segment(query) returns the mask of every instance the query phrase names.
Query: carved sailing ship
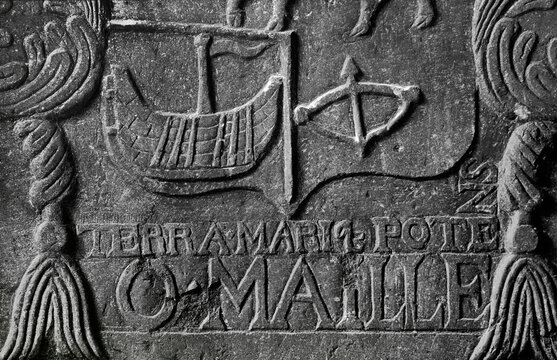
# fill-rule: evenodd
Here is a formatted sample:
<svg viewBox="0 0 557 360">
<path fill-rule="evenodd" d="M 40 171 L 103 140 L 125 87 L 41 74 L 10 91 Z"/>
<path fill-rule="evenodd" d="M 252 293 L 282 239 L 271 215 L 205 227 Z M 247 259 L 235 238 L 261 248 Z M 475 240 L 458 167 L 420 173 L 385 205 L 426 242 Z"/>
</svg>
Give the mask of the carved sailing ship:
<svg viewBox="0 0 557 360">
<path fill-rule="evenodd" d="M 132 101 L 127 103 L 108 101 L 107 117 L 114 119 L 114 125 L 108 128 L 109 134 L 118 137 L 121 153 L 125 155 L 137 169 L 147 176 L 187 179 L 210 179 L 240 174 L 244 173 L 252 169 L 263 155 L 277 126 L 278 112 L 278 98 L 282 82 L 280 77 L 272 77 L 261 91 L 247 103 L 230 110 L 209 114 L 198 113 L 194 114 L 169 113 L 155 110 L 140 101 L 141 96 L 135 93 L 125 69 L 114 67 L 111 80 L 105 87 L 106 91 L 111 92 L 115 95 L 133 95 Z M 147 119 L 144 123 L 139 119 Z"/>
<path fill-rule="evenodd" d="M 224 180 L 233 176 L 240 176 L 249 172 L 264 158 L 281 123 L 281 108 L 284 77 L 277 74 L 271 75 L 260 91 L 246 103 L 228 110 L 213 112 L 208 68 L 212 57 L 230 53 L 245 58 L 254 58 L 275 44 L 264 38 L 256 46 L 247 46 L 234 39 L 221 39 L 209 32 L 217 28 L 206 27 L 205 31 L 196 35 L 194 42 L 197 50 L 198 86 L 197 111 L 190 113 L 169 112 L 157 109 L 145 98 L 136 85 L 130 70 L 119 65 L 111 65 L 111 74 L 104 79 L 104 127 L 109 150 L 116 163 L 137 175 L 153 179 L 161 179 L 167 181 L 187 181 Z M 156 28 L 163 24 L 153 24 Z"/>
</svg>

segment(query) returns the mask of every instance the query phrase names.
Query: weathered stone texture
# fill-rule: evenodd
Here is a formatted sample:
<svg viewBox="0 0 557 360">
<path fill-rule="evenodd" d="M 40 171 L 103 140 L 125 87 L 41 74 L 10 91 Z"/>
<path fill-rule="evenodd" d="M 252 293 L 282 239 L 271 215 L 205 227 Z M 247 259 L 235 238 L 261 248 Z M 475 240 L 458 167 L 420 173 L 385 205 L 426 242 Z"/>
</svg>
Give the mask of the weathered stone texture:
<svg viewBox="0 0 557 360">
<path fill-rule="evenodd" d="M 0 343 L 0 359 L 467 359 L 557 359 L 556 338 L 557 316 L 555 120 L 557 109 L 557 0 L 335 0 L 319 1 L 253 0 L 167 0 L 0 0 Z"/>
</svg>

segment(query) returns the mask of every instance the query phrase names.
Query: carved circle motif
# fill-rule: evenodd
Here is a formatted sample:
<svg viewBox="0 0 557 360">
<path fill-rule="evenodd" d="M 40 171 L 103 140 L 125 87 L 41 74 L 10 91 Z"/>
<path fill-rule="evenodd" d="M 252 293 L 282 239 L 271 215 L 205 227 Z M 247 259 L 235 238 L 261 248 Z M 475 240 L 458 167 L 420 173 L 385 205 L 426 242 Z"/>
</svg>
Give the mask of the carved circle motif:
<svg viewBox="0 0 557 360">
<path fill-rule="evenodd" d="M 171 316 L 175 309 L 177 300 L 176 297 L 177 291 L 173 275 L 167 267 L 158 261 L 148 261 L 136 260 L 127 266 L 122 273 L 117 284 L 116 297 L 119 309 L 128 323 L 140 330 L 144 330 L 151 331 L 160 328 Z M 151 315 L 152 305 L 140 308 L 136 306 L 132 293 L 138 280 L 148 278 L 153 279 L 153 283 L 160 282 L 164 285 L 164 297 L 160 303 L 158 311 Z M 144 309 L 149 308 L 147 313 Z"/>
</svg>

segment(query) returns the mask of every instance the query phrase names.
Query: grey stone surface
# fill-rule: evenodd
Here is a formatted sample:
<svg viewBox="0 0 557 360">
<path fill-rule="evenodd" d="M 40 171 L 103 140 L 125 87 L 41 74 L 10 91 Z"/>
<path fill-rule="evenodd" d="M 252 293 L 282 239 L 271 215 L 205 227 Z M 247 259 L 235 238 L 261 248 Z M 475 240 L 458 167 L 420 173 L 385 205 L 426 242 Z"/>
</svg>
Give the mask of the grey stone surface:
<svg viewBox="0 0 557 360">
<path fill-rule="evenodd" d="M 334 1 L 238 0 L 0 0 L 0 344 L 0 359 L 471 359 L 557 359 L 555 332 L 557 325 L 556 225 L 557 169 L 554 163 L 557 103 L 557 0 L 338 0 Z"/>
</svg>

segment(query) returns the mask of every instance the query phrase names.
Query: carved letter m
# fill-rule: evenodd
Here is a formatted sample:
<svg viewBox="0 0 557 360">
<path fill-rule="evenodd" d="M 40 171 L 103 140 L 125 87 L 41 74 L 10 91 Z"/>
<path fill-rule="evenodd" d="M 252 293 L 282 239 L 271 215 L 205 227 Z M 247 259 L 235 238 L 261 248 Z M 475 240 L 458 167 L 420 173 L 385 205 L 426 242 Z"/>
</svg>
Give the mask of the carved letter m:
<svg viewBox="0 0 557 360">
<path fill-rule="evenodd" d="M 219 258 L 211 258 L 209 262 L 209 278 L 210 286 L 220 282 L 221 288 L 220 294 L 222 311 L 221 316 L 225 317 L 226 313 L 224 306 L 228 309 L 233 308 L 239 316 L 244 309 L 249 298 L 253 295 L 254 301 L 254 315 L 249 326 L 249 330 L 258 329 L 264 329 L 268 327 L 268 317 L 266 291 L 266 281 L 267 275 L 265 259 L 259 256 L 253 260 L 242 279 L 237 283 Z M 223 322 L 228 325 L 228 321 Z"/>
</svg>

